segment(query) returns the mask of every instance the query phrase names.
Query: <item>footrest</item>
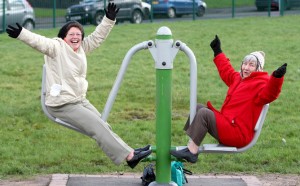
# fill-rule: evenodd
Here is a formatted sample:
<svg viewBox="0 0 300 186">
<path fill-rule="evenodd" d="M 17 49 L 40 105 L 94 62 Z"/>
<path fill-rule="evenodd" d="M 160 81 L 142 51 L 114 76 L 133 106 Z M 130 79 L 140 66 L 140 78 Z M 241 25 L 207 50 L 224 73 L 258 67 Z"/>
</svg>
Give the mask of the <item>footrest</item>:
<svg viewBox="0 0 300 186">
<path fill-rule="evenodd" d="M 236 147 L 232 147 L 226 146 L 219 144 L 203 144 L 203 151 L 219 152 L 233 152 L 237 151 L 237 148 Z"/>
</svg>

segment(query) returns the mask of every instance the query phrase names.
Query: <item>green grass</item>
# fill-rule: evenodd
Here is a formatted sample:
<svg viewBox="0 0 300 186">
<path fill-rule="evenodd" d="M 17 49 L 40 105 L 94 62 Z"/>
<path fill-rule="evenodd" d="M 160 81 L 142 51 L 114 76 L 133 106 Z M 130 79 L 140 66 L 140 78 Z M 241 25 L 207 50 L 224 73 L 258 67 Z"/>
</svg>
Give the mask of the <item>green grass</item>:
<svg viewBox="0 0 300 186">
<path fill-rule="evenodd" d="M 208 8 L 216 8 L 231 7 L 233 3 L 233 0 L 205 0 L 203 1 L 207 3 Z M 237 7 L 244 6 L 254 6 L 255 4 L 255 0 L 244 0 L 240 1 L 238 0 L 234 0 L 235 7 L 236 5 Z"/>
<path fill-rule="evenodd" d="M 36 17 L 42 18 L 49 17 L 53 17 L 53 9 L 51 8 L 47 9 L 49 8 L 34 8 L 35 13 Z M 55 13 L 56 17 L 64 17 L 66 13 L 66 9 L 55 9 Z"/>
<path fill-rule="evenodd" d="M 198 164 L 184 164 L 196 174 L 205 173 L 278 173 L 285 174 L 289 173 L 300 174 L 300 165 L 299 156 L 300 150 L 299 141 L 300 111 L 299 107 L 300 71 L 298 59 L 300 38 L 299 29 L 300 16 L 285 16 L 283 17 L 257 17 L 238 19 L 216 19 L 179 22 L 167 22 L 137 25 L 133 24 L 123 24 L 115 26 L 110 35 L 100 48 L 88 55 L 88 78 L 89 84 L 88 99 L 102 112 L 108 96 L 124 57 L 130 48 L 143 41 L 154 40 L 157 30 L 162 26 L 168 26 L 172 31 L 175 40 L 180 40 L 188 45 L 196 56 L 198 67 L 198 102 L 205 103 L 210 99 L 216 107 L 220 108 L 226 93 L 227 89 L 220 79 L 213 63 L 213 54 L 209 45 L 216 33 L 220 36 L 223 51 L 229 56 L 233 65 L 238 71 L 242 58 L 253 51 L 262 50 L 266 53 L 265 71 L 271 72 L 284 63 L 288 63 L 287 72 L 280 98 L 271 104 L 261 135 L 256 145 L 247 152 L 239 154 L 200 154 Z M 119 172 L 136 172 L 141 173 L 146 163 L 142 163 L 133 170 L 123 164 L 117 167 L 109 160 L 92 139 L 60 126 L 52 122 L 44 116 L 40 104 L 41 73 L 43 62 L 43 55 L 18 41 L 10 38 L 5 34 L 0 34 L 0 54 L 1 58 L 0 69 L 0 120 L 1 124 L 0 133 L 0 179 L 15 176 L 28 176 L 58 173 L 77 173 L 91 174 Z M 114 131 L 134 148 L 149 144 L 155 145 L 155 72 L 153 59 L 148 50 L 143 50 L 134 55 L 129 66 L 116 100 L 108 119 Z M 172 145 L 185 145 L 188 139 L 182 130 L 189 112 L 189 66 L 188 59 L 183 52 L 179 52 L 174 61 L 172 93 Z M 36 33 L 50 37 L 57 36 L 58 28 L 49 30 L 35 30 Z M 85 29 L 86 34 L 91 33 L 95 27 L 88 25 Z M 204 143 L 215 142 L 211 137 L 207 137 Z M 282 143 L 282 138 L 286 139 L 286 144 Z"/>
</svg>

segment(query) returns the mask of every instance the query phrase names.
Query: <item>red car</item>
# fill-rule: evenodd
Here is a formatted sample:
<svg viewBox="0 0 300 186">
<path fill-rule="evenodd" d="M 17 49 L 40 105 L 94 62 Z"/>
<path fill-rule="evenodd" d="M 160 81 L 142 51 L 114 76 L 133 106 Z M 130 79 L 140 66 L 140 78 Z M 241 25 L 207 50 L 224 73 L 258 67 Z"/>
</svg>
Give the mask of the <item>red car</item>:
<svg viewBox="0 0 300 186">
<path fill-rule="evenodd" d="M 279 2 L 282 1 L 283 3 L 283 5 L 280 5 L 286 7 L 283 9 L 291 9 L 293 7 L 300 7 L 300 0 L 256 0 L 255 3 L 256 6 L 258 11 L 267 10 L 270 5 L 272 11 L 273 10 L 279 10 L 280 4 Z M 271 5 L 268 4 L 271 3 Z"/>
</svg>

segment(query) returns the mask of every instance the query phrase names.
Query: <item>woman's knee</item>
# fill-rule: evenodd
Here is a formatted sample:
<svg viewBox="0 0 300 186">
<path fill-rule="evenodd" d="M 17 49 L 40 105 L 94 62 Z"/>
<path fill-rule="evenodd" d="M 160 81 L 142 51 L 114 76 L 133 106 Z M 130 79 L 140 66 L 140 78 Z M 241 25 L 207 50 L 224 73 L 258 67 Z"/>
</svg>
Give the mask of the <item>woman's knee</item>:
<svg viewBox="0 0 300 186">
<path fill-rule="evenodd" d="M 197 111 L 203 108 L 206 108 L 206 106 L 202 104 L 197 104 Z"/>
<path fill-rule="evenodd" d="M 205 107 L 202 107 L 202 108 L 198 110 L 197 115 L 198 113 L 199 117 L 204 118 L 202 119 L 206 120 L 210 119 L 215 116 L 214 115 L 213 111 L 212 111 L 209 109 Z"/>
</svg>

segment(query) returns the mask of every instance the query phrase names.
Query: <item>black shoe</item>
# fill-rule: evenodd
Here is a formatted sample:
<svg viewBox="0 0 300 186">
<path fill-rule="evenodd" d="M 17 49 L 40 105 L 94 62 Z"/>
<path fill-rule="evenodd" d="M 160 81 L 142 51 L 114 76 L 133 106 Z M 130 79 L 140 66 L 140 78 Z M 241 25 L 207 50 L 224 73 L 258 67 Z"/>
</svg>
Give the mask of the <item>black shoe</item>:
<svg viewBox="0 0 300 186">
<path fill-rule="evenodd" d="M 188 148 L 184 148 L 184 149 L 176 151 L 177 150 L 172 150 L 170 151 L 171 155 L 175 156 L 175 157 L 180 159 L 184 159 L 189 162 L 192 163 L 196 163 L 198 159 L 198 153 L 196 154 L 191 153 Z"/>
<path fill-rule="evenodd" d="M 134 152 L 134 155 L 132 159 L 128 161 L 127 162 L 128 166 L 132 168 L 133 169 L 141 160 L 145 158 L 152 153 L 152 150 L 149 150 L 145 151 L 140 151 Z"/>
<path fill-rule="evenodd" d="M 141 151 L 146 151 L 150 149 L 151 145 L 147 145 L 147 146 L 140 148 L 134 149 L 135 154 L 136 153 L 139 153 Z"/>
</svg>

